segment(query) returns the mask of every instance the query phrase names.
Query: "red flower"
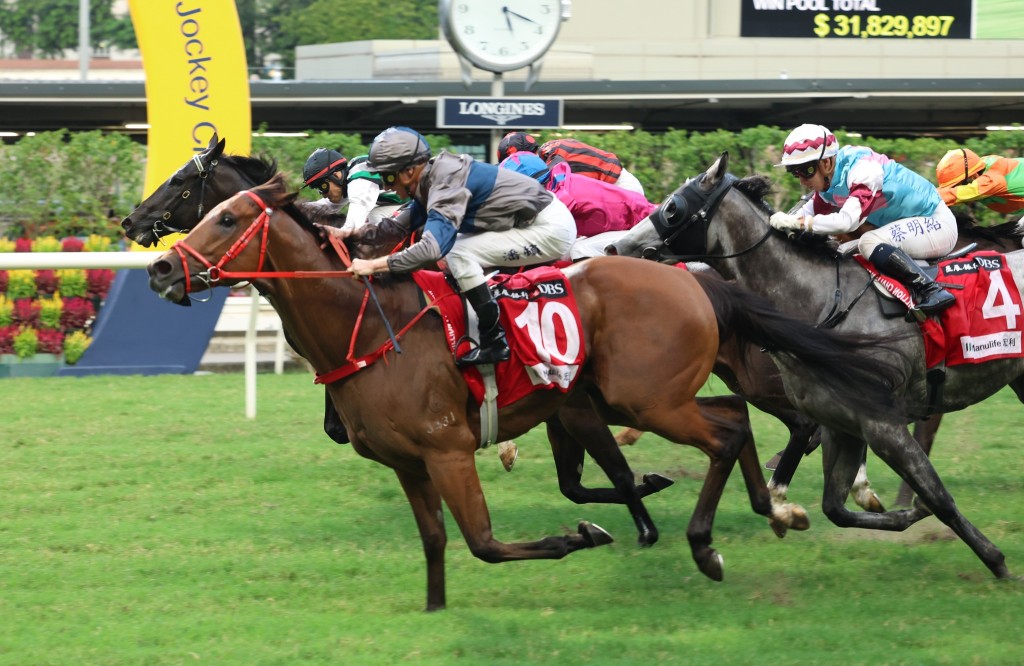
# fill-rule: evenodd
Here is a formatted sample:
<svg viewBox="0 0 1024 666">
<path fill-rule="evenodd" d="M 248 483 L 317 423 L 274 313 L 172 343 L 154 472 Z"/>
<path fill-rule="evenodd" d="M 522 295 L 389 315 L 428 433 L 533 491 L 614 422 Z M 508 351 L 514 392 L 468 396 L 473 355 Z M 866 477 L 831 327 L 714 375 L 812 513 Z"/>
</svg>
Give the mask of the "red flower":
<svg viewBox="0 0 1024 666">
<path fill-rule="evenodd" d="M 68 237 L 62 240 L 62 251 L 67 252 L 79 252 L 83 250 L 84 242 L 76 237 Z"/>
<path fill-rule="evenodd" d="M 12 317 L 15 324 L 20 324 L 35 325 L 38 320 L 40 305 L 37 300 L 27 299 L 14 299 L 13 306 Z"/>
<path fill-rule="evenodd" d="M 55 270 L 41 269 L 36 272 L 36 283 L 38 293 L 48 295 L 53 294 L 57 290 L 58 280 Z"/>
<path fill-rule="evenodd" d="M 61 354 L 63 350 L 63 345 L 64 335 L 61 331 L 53 329 L 39 329 L 37 332 L 38 348 L 38 352 L 42 353 Z"/>
<path fill-rule="evenodd" d="M 13 339 L 19 330 L 17 326 L 10 326 L 0 327 L 0 354 L 13 354 Z"/>
<path fill-rule="evenodd" d="M 108 292 L 114 276 L 114 271 L 110 269 L 87 269 L 87 295 L 90 297 L 98 297 L 101 299 L 105 298 Z"/>
<path fill-rule="evenodd" d="M 95 314 L 95 310 L 91 300 L 80 297 L 70 297 L 63 300 L 63 309 L 61 317 L 61 324 L 65 331 L 76 330 L 83 329 L 93 317 Z"/>
<path fill-rule="evenodd" d="M 15 252 L 32 252 L 32 240 L 28 238 L 18 238 L 15 242 Z"/>
</svg>

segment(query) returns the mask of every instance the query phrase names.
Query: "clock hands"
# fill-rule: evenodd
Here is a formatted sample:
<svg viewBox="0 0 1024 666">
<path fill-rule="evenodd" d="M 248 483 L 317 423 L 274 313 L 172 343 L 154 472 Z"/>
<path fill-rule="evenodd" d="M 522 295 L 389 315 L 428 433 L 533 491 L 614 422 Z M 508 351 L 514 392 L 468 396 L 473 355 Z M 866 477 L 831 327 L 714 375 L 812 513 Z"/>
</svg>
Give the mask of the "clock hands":
<svg viewBox="0 0 1024 666">
<path fill-rule="evenodd" d="M 514 16 L 522 20 L 532 24 L 537 25 L 537 21 L 534 20 L 509 9 L 507 6 L 503 6 L 502 8 L 509 30 L 512 31 L 512 25 L 510 16 Z"/>
</svg>

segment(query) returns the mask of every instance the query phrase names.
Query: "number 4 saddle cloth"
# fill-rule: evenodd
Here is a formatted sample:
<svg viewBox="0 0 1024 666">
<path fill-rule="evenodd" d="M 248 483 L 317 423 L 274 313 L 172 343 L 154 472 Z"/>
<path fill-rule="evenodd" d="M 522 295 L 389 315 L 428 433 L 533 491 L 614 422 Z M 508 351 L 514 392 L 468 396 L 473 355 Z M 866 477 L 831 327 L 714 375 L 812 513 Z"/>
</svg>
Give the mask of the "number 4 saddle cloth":
<svg viewBox="0 0 1024 666">
<path fill-rule="evenodd" d="M 495 374 L 498 387 L 498 408 L 511 404 L 538 389 L 552 389 L 567 392 L 576 381 L 585 356 L 581 321 L 569 281 L 559 268 L 544 266 L 509 275 L 499 275 L 488 282 L 500 309 L 500 321 L 505 330 L 511 351 L 511 360 L 496 365 Z M 477 339 L 475 315 L 448 283 L 442 273 L 426 271 L 413 272 L 413 278 L 428 300 L 442 317 L 448 345 L 456 357 L 470 349 L 468 336 Z M 478 405 L 483 399 L 484 387 L 481 375 L 474 366 L 461 370 Z M 467 309 L 469 314 L 471 332 L 467 334 Z"/>
<path fill-rule="evenodd" d="M 1024 325 L 1020 294 L 1004 255 L 991 251 L 982 251 L 939 263 L 936 280 L 956 295 L 956 301 L 952 306 L 940 313 L 940 318 L 930 317 L 921 324 L 925 345 L 926 367 L 931 368 L 942 363 L 951 366 L 1024 356 L 1022 345 L 1022 332 Z M 890 292 L 900 300 L 908 303 L 910 298 L 902 284 L 879 274 L 866 261 L 860 261 L 878 280 L 884 282 Z"/>
</svg>

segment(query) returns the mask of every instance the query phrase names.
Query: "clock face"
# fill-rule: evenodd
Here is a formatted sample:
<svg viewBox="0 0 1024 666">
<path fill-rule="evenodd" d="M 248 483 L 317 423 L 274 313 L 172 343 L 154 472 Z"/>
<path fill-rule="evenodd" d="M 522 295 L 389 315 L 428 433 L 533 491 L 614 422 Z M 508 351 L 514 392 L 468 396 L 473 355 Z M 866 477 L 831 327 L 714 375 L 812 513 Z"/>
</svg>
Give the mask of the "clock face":
<svg viewBox="0 0 1024 666">
<path fill-rule="evenodd" d="M 556 39 L 562 18 L 563 3 L 567 0 L 449 0 L 442 5 L 443 30 L 453 48 L 475 65 L 488 71 L 503 72 L 525 67 L 540 58 Z"/>
</svg>

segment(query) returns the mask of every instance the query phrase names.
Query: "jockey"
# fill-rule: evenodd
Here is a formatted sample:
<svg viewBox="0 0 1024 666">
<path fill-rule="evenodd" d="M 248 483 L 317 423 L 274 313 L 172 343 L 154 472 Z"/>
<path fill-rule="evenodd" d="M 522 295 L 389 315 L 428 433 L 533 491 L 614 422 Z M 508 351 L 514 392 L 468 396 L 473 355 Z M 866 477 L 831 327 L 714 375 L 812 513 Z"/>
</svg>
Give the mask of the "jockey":
<svg viewBox="0 0 1024 666">
<path fill-rule="evenodd" d="M 564 161 L 568 163 L 573 172 L 587 177 L 610 183 L 644 196 L 644 188 L 637 178 L 623 167 L 620 159 L 613 153 L 599 149 L 574 139 L 557 139 L 539 145 L 533 136 L 524 132 L 510 132 L 503 137 L 498 146 L 498 158 L 500 162 L 516 152 L 535 152 L 549 165 Z"/>
<path fill-rule="evenodd" d="M 357 229 L 368 222 L 376 223 L 380 218 L 391 214 L 405 201 L 392 192 L 384 191 L 379 175 L 367 168 L 368 155 L 358 156 L 347 162 L 335 151 L 318 147 L 308 158 L 303 170 L 306 185 L 320 191 L 331 203 L 339 204 L 346 198 L 348 203 L 344 226 Z M 340 179 L 333 174 L 341 174 Z M 339 157 L 342 162 L 338 167 Z"/>
<path fill-rule="evenodd" d="M 575 261 L 589 257 L 605 255 L 604 248 L 649 215 L 657 206 L 638 193 L 572 172 L 568 163 L 562 162 L 555 164 L 549 168 L 540 157 L 529 152 L 517 152 L 504 159 L 499 166 L 531 177 L 537 180 L 564 203 L 576 221 L 577 239 L 570 251 L 570 258 Z"/>
<path fill-rule="evenodd" d="M 344 197 L 345 186 L 344 182 L 347 159 L 338 151 L 326 148 L 317 148 L 308 157 L 303 168 L 303 179 L 306 186 L 319 191 L 323 197 L 328 199 L 333 203 L 339 203 Z"/>
<path fill-rule="evenodd" d="M 564 205 L 535 180 L 462 155 L 444 152 L 432 157 L 428 143 L 417 131 L 401 126 L 388 128 L 374 139 L 369 152 L 369 167 L 379 173 L 386 187 L 413 201 L 390 220 L 407 229 L 424 228 L 419 240 L 397 253 L 369 260 L 353 259 L 351 270 L 356 277 L 381 272 L 403 273 L 435 265 L 442 258 L 477 315 L 480 333 L 479 345 L 456 360 L 459 366 L 489 364 L 509 360 L 510 353 L 496 302 L 487 285 L 483 266 L 526 266 L 557 260 L 567 253 L 575 237 L 575 223 Z M 342 237 L 349 235 L 341 229 L 330 233 Z"/>
<path fill-rule="evenodd" d="M 995 155 L 980 157 L 971 149 L 959 148 L 947 152 L 935 167 L 939 194 L 948 206 L 965 203 L 978 202 L 995 211 L 1006 214 L 1024 210 L 1024 160 L 1017 158 L 1006 158 Z"/>
<path fill-rule="evenodd" d="M 931 183 L 921 176 L 887 157 L 862 146 L 839 146 L 837 139 L 825 126 L 806 123 L 793 130 L 785 140 L 781 165 L 800 180 L 801 185 L 815 192 L 796 214 L 777 212 L 770 219 L 771 227 L 782 230 L 793 230 L 825 235 L 859 234 L 858 249 L 880 272 L 901 282 L 914 293 L 918 309 L 927 314 L 935 313 L 951 305 L 955 299 L 924 272 L 912 258 L 929 259 L 944 256 L 954 248 L 958 235 L 956 220 Z"/>
</svg>

